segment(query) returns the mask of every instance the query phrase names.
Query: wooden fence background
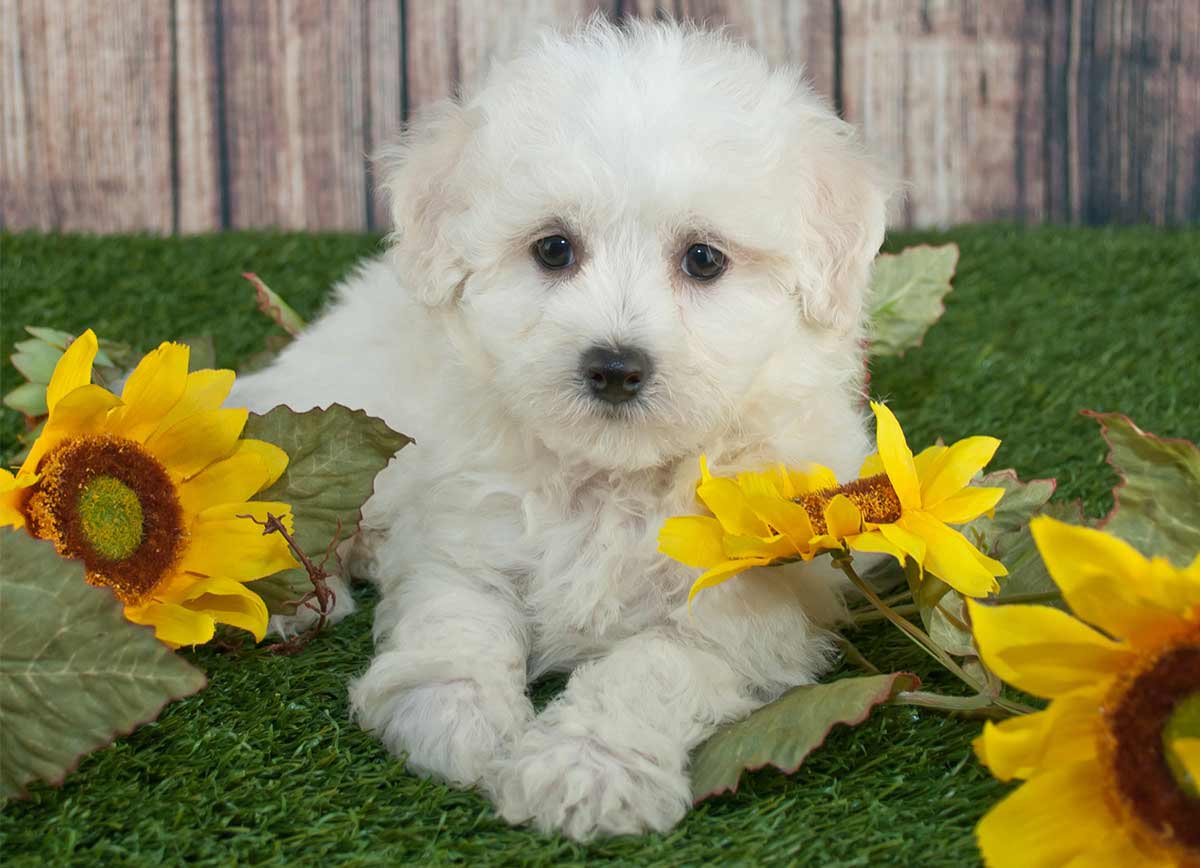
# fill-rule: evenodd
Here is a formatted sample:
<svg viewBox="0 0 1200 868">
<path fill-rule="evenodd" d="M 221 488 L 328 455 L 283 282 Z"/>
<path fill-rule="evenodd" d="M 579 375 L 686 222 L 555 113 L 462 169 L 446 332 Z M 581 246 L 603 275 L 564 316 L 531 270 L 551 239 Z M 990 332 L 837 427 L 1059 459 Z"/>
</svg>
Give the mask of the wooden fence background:
<svg viewBox="0 0 1200 868">
<path fill-rule="evenodd" d="M 411 111 L 478 79 L 493 56 L 502 55 L 538 24 L 567 22 L 600 9 L 612 16 L 667 14 L 727 24 L 775 61 L 803 62 L 816 83 L 912 187 L 902 219 L 918 226 L 989 220 L 1171 223 L 1200 220 L 1200 0 L 595 0 L 0 0 L 0 228 L 101 232 L 141 230 L 164 233 L 267 226 L 313 229 L 382 229 L 386 218 L 374 195 L 367 156 Z"/>
</svg>

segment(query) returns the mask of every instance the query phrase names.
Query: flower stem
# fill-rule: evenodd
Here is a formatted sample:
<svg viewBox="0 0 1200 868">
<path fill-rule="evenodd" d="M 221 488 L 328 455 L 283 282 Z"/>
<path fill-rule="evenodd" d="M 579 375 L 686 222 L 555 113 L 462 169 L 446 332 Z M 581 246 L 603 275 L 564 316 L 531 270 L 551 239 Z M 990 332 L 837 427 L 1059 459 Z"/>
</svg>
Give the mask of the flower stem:
<svg viewBox="0 0 1200 868">
<path fill-rule="evenodd" d="M 987 685 L 979 682 L 968 673 L 946 652 L 942 649 L 921 629 L 901 615 L 881 599 L 871 587 L 854 570 L 850 555 L 834 556 L 834 563 L 882 615 L 952 674 L 991 704 L 1010 713 L 1025 713 L 1033 710 L 1019 703 L 987 695 Z"/>
</svg>

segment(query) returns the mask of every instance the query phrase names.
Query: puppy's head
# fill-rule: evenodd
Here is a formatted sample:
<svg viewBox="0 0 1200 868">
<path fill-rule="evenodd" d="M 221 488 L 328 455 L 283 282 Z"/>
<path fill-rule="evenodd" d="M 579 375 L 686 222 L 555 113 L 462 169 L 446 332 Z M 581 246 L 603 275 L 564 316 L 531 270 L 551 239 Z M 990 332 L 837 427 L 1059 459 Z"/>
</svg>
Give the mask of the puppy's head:
<svg viewBox="0 0 1200 868">
<path fill-rule="evenodd" d="M 788 400 L 803 402 L 848 382 L 857 366 L 864 288 L 884 231 L 886 191 L 876 168 L 862 153 L 852 133 L 792 70 L 771 70 L 759 56 L 716 35 L 665 24 L 631 24 L 623 29 L 595 22 L 571 37 L 553 36 L 492 73 L 474 97 L 441 105 L 419 122 L 389 158 L 384 178 L 393 204 L 395 262 L 426 304 L 452 310 L 486 360 L 489 395 L 559 454 L 607 468 L 641 468 L 693 453 L 715 437 L 742 425 L 747 403 L 783 370 Z"/>
</svg>

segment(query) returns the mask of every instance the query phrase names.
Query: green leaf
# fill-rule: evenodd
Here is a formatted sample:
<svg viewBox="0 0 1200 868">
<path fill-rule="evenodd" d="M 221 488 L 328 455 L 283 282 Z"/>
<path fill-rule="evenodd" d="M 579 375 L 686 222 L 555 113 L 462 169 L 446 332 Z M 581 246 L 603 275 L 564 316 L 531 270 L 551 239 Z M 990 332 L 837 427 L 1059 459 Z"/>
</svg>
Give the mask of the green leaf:
<svg viewBox="0 0 1200 868">
<path fill-rule="evenodd" d="M 33 339 L 19 342 L 14 345 L 15 352 L 11 355 L 11 361 L 14 367 L 30 382 L 44 385 L 48 384 L 56 366 L 64 351 L 56 348 L 40 340 Z"/>
<path fill-rule="evenodd" d="M 178 342 L 186 345 L 190 348 L 188 368 L 190 372 L 199 370 L 212 369 L 216 367 L 216 355 L 212 335 L 203 335 L 180 338 Z"/>
<path fill-rule="evenodd" d="M 10 408 L 27 416 L 35 418 L 46 415 L 48 411 L 46 400 L 47 388 L 45 384 L 26 382 L 6 394 L 3 399 L 3 403 Z"/>
<path fill-rule="evenodd" d="M 972 484 L 984 487 L 1000 487 L 1005 489 L 1005 494 L 997 505 L 992 516 L 984 515 L 960 527 L 960 531 L 984 553 L 995 556 L 1005 534 L 1017 533 L 1027 526 L 1031 518 L 1047 504 L 1056 490 L 1057 483 L 1056 479 L 1037 479 L 1027 482 L 1021 481 L 1013 469 L 991 472 Z"/>
<path fill-rule="evenodd" d="M 1108 462 L 1122 479 L 1114 489 L 1114 508 L 1100 525 L 1103 529 L 1128 542 L 1146 556 L 1163 556 L 1179 567 L 1187 566 L 1200 552 L 1200 451 L 1194 443 L 1181 439 L 1165 439 L 1143 431 L 1126 416 L 1115 413 L 1103 414 L 1085 410 L 1085 414 L 1097 421 L 1110 448 Z"/>
<path fill-rule="evenodd" d="M 872 356 L 898 356 L 922 343 L 925 333 L 944 313 L 943 298 L 950 290 L 959 255 L 958 245 L 948 244 L 941 246 L 920 245 L 907 248 L 898 254 L 882 254 L 875 260 L 869 297 L 869 351 Z"/>
<path fill-rule="evenodd" d="M 721 729 L 696 750 L 691 763 L 693 798 L 698 802 L 727 791 L 736 791 L 742 772 L 772 765 L 787 774 L 793 774 L 811 753 L 823 743 L 833 727 L 838 724 L 853 726 L 863 722 L 875 707 L 889 701 L 899 692 L 914 690 L 921 684 L 916 676 L 905 672 L 849 678 L 823 684 L 806 685 L 792 689 L 776 701 L 756 711 L 745 719 Z"/>
<path fill-rule="evenodd" d="M 71 333 L 47 327 L 25 326 L 26 332 L 63 352 L 75 338 Z"/>
<path fill-rule="evenodd" d="M 251 283 L 255 290 L 257 304 L 260 310 L 269 317 L 293 338 L 305 328 L 306 324 L 302 317 L 293 309 L 276 293 L 272 290 L 254 272 L 247 272 L 242 275 Z"/>
<path fill-rule="evenodd" d="M 128 623 L 112 591 L 87 585 L 81 563 L 60 558 L 51 543 L 34 539 L 22 531 L 0 529 L 0 726 L 0 796 L 7 798 L 21 794 L 29 782 L 38 779 L 57 784 L 77 765 L 78 759 L 157 717 L 165 703 L 197 692 L 206 685 L 204 675 L 155 639 L 152 628 Z"/>
<path fill-rule="evenodd" d="M 284 449 L 289 455 L 289 467 L 274 486 L 256 496 L 256 500 L 288 502 L 292 507 L 294 516 L 294 538 L 303 551 L 317 563 L 339 532 L 343 540 L 357 532 L 362 506 L 374 491 L 374 478 L 399 450 L 413 441 L 388 427 L 384 422 L 363 412 L 335 404 L 324 410 L 315 409 L 301 414 L 283 405 L 263 415 L 251 414 L 244 436 L 268 441 Z M 272 614 L 290 614 L 296 607 L 287 606 L 312 588 L 305 571 L 296 568 L 247 585 L 263 598 Z"/>
</svg>

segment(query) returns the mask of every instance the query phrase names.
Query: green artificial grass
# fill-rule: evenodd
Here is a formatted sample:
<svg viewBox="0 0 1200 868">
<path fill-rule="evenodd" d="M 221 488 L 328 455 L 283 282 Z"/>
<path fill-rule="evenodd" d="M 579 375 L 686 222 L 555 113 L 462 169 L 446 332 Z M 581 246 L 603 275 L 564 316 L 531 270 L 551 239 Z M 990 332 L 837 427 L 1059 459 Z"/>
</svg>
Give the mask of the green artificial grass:
<svg viewBox="0 0 1200 868">
<path fill-rule="evenodd" d="M 211 679 L 206 691 L 168 707 L 159 720 L 86 759 L 61 788 L 35 786 L 28 800 L 9 804 L 0 815 L 0 849 L 8 866 L 73 863 L 472 863 L 568 864 L 589 861 L 671 865 L 778 861 L 795 864 L 951 866 L 978 862 L 970 831 L 981 814 L 1009 789 L 983 773 L 969 752 L 979 724 L 909 708 L 886 708 L 857 729 L 838 728 L 793 778 L 768 770 L 746 776 L 739 793 L 702 803 L 670 835 L 604 840 L 585 847 L 502 824 L 481 797 L 411 777 L 347 719 L 346 681 L 364 669 L 370 654 L 371 591 L 363 589 L 361 611 L 290 659 L 255 650 L 192 654 Z M 1125 412 L 1149 432 L 1192 439 L 1200 437 L 1200 366 L 1195 335 L 1200 313 L 1200 230 L 975 228 L 892 237 L 890 250 L 910 243 L 956 241 L 963 253 L 945 316 L 915 352 L 873 365 L 871 392 L 889 399 L 914 445 L 981 432 L 1005 440 L 992 468 L 1013 466 L 1026 478 L 1056 476 L 1060 498 L 1080 498 L 1091 516 L 1108 510 L 1114 482 L 1095 423 L 1078 415 L 1081 408 Z M 305 316 L 314 313 L 331 282 L 379 244 L 375 237 L 246 233 L 183 239 L 0 236 L 4 357 L 27 322 L 78 331 L 88 326 L 148 349 L 162 339 L 209 331 L 216 337 L 219 364 L 233 365 L 257 351 L 273 326 L 257 313 L 241 272 L 254 269 Z M 927 684 L 952 689 L 906 641 L 879 624 L 852 637 L 867 656 L 928 675 Z M 0 451 L 11 454 L 21 420 L 4 411 Z M 5 392 L 18 381 L 6 361 L 0 373 Z M 562 685 L 553 680 L 537 688 L 542 699 Z"/>
</svg>

